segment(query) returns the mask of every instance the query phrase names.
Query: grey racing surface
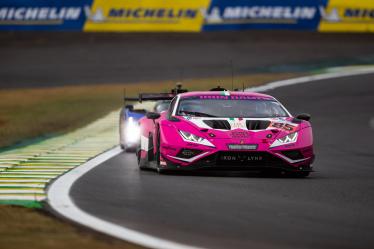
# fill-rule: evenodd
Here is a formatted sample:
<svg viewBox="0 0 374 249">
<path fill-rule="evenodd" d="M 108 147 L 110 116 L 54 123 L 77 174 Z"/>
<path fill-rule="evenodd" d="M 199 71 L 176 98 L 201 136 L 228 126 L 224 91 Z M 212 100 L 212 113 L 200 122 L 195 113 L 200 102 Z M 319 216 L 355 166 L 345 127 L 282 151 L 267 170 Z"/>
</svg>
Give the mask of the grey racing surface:
<svg viewBox="0 0 374 249">
<path fill-rule="evenodd" d="M 315 172 L 310 177 L 303 179 L 280 177 L 265 177 L 252 173 L 224 173 L 181 175 L 161 175 L 151 171 L 139 171 L 134 154 L 123 153 L 109 160 L 86 174 L 73 185 L 71 192 L 72 199 L 79 208 L 101 219 L 158 237 L 188 245 L 210 248 L 354 248 L 374 248 L 374 154 L 373 150 L 374 132 L 374 74 L 315 81 L 310 83 L 283 87 L 267 92 L 280 100 L 293 114 L 307 112 L 312 115 L 312 124 L 314 129 L 316 160 L 314 164 Z"/>
<path fill-rule="evenodd" d="M 374 64 L 374 36 L 370 34 L 333 34 L 309 32 L 281 31 L 245 31 L 241 32 L 175 33 L 144 33 L 91 33 L 69 32 L 0 32 L 0 88 L 39 87 L 50 87 L 83 84 L 122 84 L 146 81 L 177 80 L 201 77 L 214 77 L 231 75 L 230 60 L 233 61 L 235 74 L 245 74 L 275 72 L 306 72 L 323 67 L 327 67 L 351 64 Z"/>
</svg>

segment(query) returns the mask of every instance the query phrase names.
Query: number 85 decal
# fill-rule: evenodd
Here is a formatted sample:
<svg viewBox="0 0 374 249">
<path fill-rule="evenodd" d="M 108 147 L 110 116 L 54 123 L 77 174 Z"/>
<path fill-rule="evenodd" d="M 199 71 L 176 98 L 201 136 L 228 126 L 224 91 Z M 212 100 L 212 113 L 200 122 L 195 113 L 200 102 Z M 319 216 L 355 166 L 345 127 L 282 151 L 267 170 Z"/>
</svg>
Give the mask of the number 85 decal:
<svg viewBox="0 0 374 249">
<path fill-rule="evenodd" d="M 282 129 L 288 131 L 292 131 L 297 127 L 286 123 L 273 123 L 272 122 L 271 127 L 279 128 L 277 129 Z"/>
</svg>

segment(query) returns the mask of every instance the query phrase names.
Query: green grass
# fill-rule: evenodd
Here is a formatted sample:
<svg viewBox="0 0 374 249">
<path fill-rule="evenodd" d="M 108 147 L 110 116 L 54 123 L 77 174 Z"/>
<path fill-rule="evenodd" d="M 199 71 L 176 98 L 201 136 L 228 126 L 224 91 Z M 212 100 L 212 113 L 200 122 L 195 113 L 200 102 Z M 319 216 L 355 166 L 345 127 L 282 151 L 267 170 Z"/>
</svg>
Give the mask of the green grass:
<svg viewBox="0 0 374 249">
<path fill-rule="evenodd" d="M 14 205 L 21 206 L 29 208 L 35 208 L 39 209 L 43 207 L 43 206 L 41 202 L 34 201 L 22 200 L 0 200 L 0 204 L 3 205 Z"/>
<path fill-rule="evenodd" d="M 50 216 L 43 210 L 28 209 L 23 207 L 9 206 L 0 206 L 0 248 L 13 249 L 27 248 L 30 249 L 64 249 L 68 248 L 91 249 L 104 249 L 108 248 L 113 249 L 139 249 L 141 247 L 102 235 L 98 234 L 62 221 Z"/>
<path fill-rule="evenodd" d="M 115 91 L 110 88 L 104 90 L 102 86 L 87 87 L 66 87 L 39 89 L 5 90 L 0 91 L 0 147 L 8 146 L 20 141 L 27 139 L 64 132 L 80 127 L 95 120 L 121 105 L 121 98 Z"/>
<path fill-rule="evenodd" d="M 119 84 L 79 86 L 74 86 L 47 88 L 0 90 L 0 149 L 26 140 L 35 141 L 29 139 L 41 139 L 78 128 L 93 121 L 111 111 L 122 106 L 123 90 L 126 86 L 126 91 L 127 95 L 136 96 L 138 92 L 153 92 L 168 91 L 175 86 L 175 82 L 171 81 L 153 82 L 123 85 Z M 246 87 L 261 84 L 275 80 L 288 78 L 297 74 L 285 73 L 272 73 L 270 74 L 258 74 L 239 76 L 235 78 L 234 88 L 242 88 L 243 83 Z M 189 80 L 184 80 L 184 86 L 191 90 L 205 90 L 220 85 L 227 88 L 231 88 L 231 77 L 221 77 L 219 78 L 212 78 Z"/>
</svg>

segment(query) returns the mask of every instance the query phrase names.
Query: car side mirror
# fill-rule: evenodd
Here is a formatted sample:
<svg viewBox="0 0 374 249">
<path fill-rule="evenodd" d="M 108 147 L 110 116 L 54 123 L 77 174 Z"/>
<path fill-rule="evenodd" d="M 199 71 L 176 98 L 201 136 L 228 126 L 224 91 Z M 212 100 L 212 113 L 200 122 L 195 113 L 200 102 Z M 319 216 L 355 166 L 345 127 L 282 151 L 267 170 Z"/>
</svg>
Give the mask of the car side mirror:
<svg viewBox="0 0 374 249">
<path fill-rule="evenodd" d="M 301 113 L 303 114 L 299 114 L 295 117 L 298 119 L 308 121 L 311 119 L 311 115 L 306 113 Z"/>
<path fill-rule="evenodd" d="M 146 115 L 147 118 L 150 119 L 154 120 L 160 118 L 161 115 L 159 113 L 153 112 L 147 112 Z"/>
<path fill-rule="evenodd" d="M 126 105 L 125 108 L 131 111 L 135 108 L 134 107 L 133 105 Z"/>
</svg>

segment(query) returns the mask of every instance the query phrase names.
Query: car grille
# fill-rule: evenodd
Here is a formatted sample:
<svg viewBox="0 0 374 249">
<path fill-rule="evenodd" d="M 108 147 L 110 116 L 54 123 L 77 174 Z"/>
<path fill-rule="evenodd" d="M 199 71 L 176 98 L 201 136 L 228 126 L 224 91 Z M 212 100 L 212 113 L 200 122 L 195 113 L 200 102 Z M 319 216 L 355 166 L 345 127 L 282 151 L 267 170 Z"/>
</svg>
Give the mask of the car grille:
<svg viewBox="0 0 374 249">
<path fill-rule="evenodd" d="M 243 168 L 254 167 L 271 167 L 275 166 L 276 167 L 287 166 L 287 164 L 281 159 L 269 153 L 265 152 L 252 152 L 230 151 L 221 151 L 223 152 L 218 152 L 207 157 L 203 158 L 196 163 L 200 165 L 208 167 L 239 167 Z"/>
<path fill-rule="evenodd" d="M 266 152 L 218 152 L 216 159 L 216 164 L 219 166 L 267 166 L 278 165 L 285 164 L 283 160 Z"/>
</svg>

